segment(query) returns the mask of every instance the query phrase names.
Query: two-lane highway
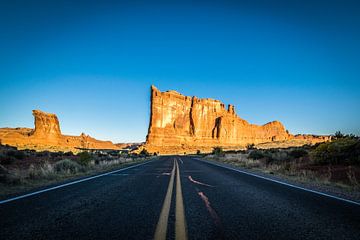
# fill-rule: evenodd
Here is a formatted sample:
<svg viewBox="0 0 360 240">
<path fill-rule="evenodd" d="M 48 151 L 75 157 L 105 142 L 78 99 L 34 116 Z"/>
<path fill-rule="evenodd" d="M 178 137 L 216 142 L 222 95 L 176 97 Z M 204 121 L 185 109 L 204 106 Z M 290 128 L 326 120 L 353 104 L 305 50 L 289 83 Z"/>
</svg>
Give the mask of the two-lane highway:
<svg viewBox="0 0 360 240">
<path fill-rule="evenodd" d="M 359 205 L 296 188 L 228 169 L 189 157 L 177 156 L 166 156 L 152 162 L 59 188 L 0 204 L 0 239 L 205 239 L 360 239 L 360 209 Z"/>
</svg>

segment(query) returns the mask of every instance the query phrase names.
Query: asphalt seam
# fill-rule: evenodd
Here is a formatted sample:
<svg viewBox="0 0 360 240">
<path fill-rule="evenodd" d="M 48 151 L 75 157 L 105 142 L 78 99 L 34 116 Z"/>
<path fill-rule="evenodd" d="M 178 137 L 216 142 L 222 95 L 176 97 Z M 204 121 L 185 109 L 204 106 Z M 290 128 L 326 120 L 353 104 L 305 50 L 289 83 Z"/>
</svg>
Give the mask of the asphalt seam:
<svg viewBox="0 0 360 240">
<path fill-rule="evenodd" d="M 195 159 L 202 162 L 219 167 L 245 174 L 251 176 L 259 178 L 273 182 L 286 186 L 309 192 L 316 194 L 334 199 L 352 204 L 359 206 L 360 206 L 360 203 L 358 202 L 343 198 L 332 195 L 314 190 L 309 189 L 299 186 L 298 186 L 288 183 L 266 177 L 252 173 L 248 172 L 238 169 L 227 166 L 222 165 L 205 160 L 204 160 L 197 158 L 193 158 Z"/>
<path fill-rule="evenodd" d="M 33 192 L 15 197 L 3 200 L 0 201 L 0 205 L 21 199 L 47 192 L 61 188 L 79 183 L 87 181 L 101 177 L 109 175 L 126 170 L 144 165 L 154 161 L 155 160 L 151 160 L 146 162 L 134 165 L 124 168 L 117 170 L 112 171 L 97 175 L 85 178 L 78 180 L 73 181 L 68 183 L 62 184 L 52 187 Z"/>
</svg>

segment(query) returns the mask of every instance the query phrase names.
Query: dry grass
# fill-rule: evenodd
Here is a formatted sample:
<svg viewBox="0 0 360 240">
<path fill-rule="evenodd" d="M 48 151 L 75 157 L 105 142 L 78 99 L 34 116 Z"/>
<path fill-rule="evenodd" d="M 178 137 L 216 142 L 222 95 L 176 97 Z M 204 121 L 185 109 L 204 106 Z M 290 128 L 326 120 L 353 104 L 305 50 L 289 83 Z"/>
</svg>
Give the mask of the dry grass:
<svg viewBox="0 0 360 240">
<path fill-rule="evenodd" d="M 349 165 L 349 169 L 347 173 L 347 176 L 352 186 L 356 189 L 360 189 L 360 183 L 356 176 L 356 175 L 352 167 L 350 166 Z"/>
<path fill-rule="evenodd" d="M 91 160 L 89 164 L 83 165 L 79 164 L 78 162 L 70 159 L 65 159 L 55 162 L 46 161 L 40 164 L 32 164 L 27 168 L 14 168 L 8 169 L 0 165 L 0 197 L 3 198 L 8 195 L 30 190 L 30 189 L 55 183 L 62 181 L 79 177 L 108 171 L 122 167 L 124 167 L 132 163 L 142 162 L 153 157 L 119 157 L 101 161 Z"/>
<path fill-rule="evenodd" d="M 209 155 L 205 158 L 226 163 L 236 166 L 248 169 L 258 170 L 265 173 L 277 175 L 288 179 L 303 183 L 309 183 L 313 184 L 339 187 L 348 190 L 353 190 L 358 191 L 360 188 L 360 182 L 353 167 L 349 166 L 346 173 L 347 177 L 341 182 L 334 178 L 334 169 L 330 166 L 317 166 L 317 168 L 311 168 L 312 164 L 307 154 L 299 154 L 299 151 L 295 152 L 294 149 L 286 150 L 283 149 L 279 150 L 258 150 L 248 151 L 248 153 L 227 153 L 222 156 L 216 155 Z M 253 157 L 256 159 L 249 158 L 249 155 Z"/>
</svg>

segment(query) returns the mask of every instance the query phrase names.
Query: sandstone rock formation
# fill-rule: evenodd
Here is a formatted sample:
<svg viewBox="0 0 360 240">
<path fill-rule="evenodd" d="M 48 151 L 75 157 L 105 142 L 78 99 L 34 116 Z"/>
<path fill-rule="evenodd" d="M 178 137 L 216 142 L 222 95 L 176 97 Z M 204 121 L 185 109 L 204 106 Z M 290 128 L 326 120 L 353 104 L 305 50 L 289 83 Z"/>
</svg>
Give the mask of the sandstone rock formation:
<svg viewBox="0 0 360 240">
<path fill-rule="evenodd" d="M 151 86 L 151 112 L 149 128 L 145 147 L 149 152 L 168 153 L 185 153 L 196 152 L 197 150 L 206 151 L 210 151 L 213 147 L 218 146 L 230 149 L 242 148 L 248 144 L 257 144 L 269 142 L 277 142 L 286 141 L 297 138 L 287 132 L 283 124 L 278 121 L 270 122 L 262 126 L 251 124 L 237 116 L 234 106 L 229 104 L 226 109 L 224 104 L 217 100 L 209 99 L 200 99 L 196 97 L 190 97 L 184 96 L 175 91 L 160 92 L 156 87 Z M 323 138 L 312 137 L 310 141 L 324 141 Z M 298 136 L 299 139 L 306 138 Z"/>
<path fill-rule="evenodd" d="M 33 114 L 35 121 L 35 128 L 32 134 L 33 137 L 40 140 L 41 139 L 49 143 L 56 143 L 62 140 L 61 132 L 59 122 L 57 117 L 55 114 L 47 113 L 43 112 L 39 110 L 33 110 Z"/>
<path fill-rule="evenodd" d="M 79 148 L 98 149 L 119 149 L 119 147 L 109 141 L 105 141 L 97 140 L 83 133 L 79 136 L 72 136 L 62 135 L 60 128 L 59 121 L 55 114 L 47 113 L 37 110 L 33 110 L 33 114 L 35 123 L 35 129 L 25 128 L 0 128 L 0 140 L 1 144 L 7 144 L 11 146 L 15 146 L 21 149 L 49 150 L 50 151 L 78 151 Z"/>
</svg>

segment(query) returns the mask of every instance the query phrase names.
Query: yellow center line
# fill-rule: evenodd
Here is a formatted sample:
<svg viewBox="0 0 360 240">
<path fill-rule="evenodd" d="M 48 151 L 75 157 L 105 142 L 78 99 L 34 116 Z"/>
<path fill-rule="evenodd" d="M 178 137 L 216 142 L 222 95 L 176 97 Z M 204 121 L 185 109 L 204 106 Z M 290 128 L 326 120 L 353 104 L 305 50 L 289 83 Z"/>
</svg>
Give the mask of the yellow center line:
<svg viewBox="0 0 360 240">
<path fill-rule="evenodd" d="M 187 236 L 186 223 L 184 208 L 182 191 L 181 184 L 179 166 L 178 161 L 176 161 L 176 166 L 177 174 L 176 172 L 177 177 L 176 184 L 176 205 L 175 209 L 176 213 L 175 232 L 175 239 L 178 240 L 187 240 Z"/>
<path fill-rule="evenodd" d="M 155 234 L 154 235 L 154 239 L 157 240 L 164 240 L 166 239 L 168 220 L 169 214 L 173 189 L 174 182 L 175 168 L 175 161 L 174 159 L 174 163 L 167 191 L 164 201 L 163 205 L 158 222 L 156 228 Z"/>
</svg>

